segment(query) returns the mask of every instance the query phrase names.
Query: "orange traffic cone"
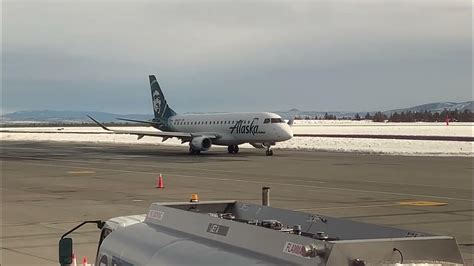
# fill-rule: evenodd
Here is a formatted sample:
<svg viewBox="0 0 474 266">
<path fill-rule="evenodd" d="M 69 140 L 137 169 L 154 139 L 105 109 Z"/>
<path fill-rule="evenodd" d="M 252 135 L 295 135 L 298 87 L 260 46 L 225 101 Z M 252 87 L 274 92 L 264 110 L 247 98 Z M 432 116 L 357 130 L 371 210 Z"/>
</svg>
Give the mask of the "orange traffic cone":
<svg viewBox="0 0 474 266">
<path fill-rule="evenodd" d="M 88 266 L 89 265 L 87 259 L 86 255 L 85 257 L 84 255 L 82 262 L 82 266 Z"/>
<path fill-rule="evenodd" d="M 157 177 L 156 188 L 162 189 L 163 188 L 164 188 L 163 178 L 161 173 L 160 172 L 158 179 Z"/>
<path fill-rule="evenodd" d="M 71 266 L 77 266 L 77 263 L 75 254 L 73 252 L 72 257 L 72 261 Z"/>
</svg>

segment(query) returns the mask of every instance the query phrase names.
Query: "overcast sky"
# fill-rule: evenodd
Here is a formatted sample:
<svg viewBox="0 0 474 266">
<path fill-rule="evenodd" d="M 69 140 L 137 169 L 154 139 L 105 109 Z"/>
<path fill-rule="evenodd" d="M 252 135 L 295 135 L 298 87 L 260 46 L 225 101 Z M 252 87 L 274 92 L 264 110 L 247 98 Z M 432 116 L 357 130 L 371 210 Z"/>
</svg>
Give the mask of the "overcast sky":
<svg viewBox="0 0 474 266">
<path fill-rule="evenodd" d="M 303 110 L 342 111 L 384 110 L 440 101 L 466 101 L 472 99 L 472 2 L 467 0 L 378 0 L 262 1 L 37 1 L 5 0 L 2 11 L 3 62 L 2 107 L 4 112 L 41 109 L 62 110 L 88 110 L 124 113 L 152 113 L 148 76 L 155 73 L 169 103 L 177 112 L 285 110 L 296 108 Z"/>
</svg>

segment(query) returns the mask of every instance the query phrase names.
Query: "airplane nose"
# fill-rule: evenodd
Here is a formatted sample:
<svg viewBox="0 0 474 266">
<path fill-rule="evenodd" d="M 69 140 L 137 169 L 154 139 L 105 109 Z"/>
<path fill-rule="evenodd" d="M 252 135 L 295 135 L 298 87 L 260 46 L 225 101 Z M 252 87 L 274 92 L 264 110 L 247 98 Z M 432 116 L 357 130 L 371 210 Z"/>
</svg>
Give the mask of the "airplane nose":
<svg viewBox="0 0 474 266">
<path fill-rule="evenodd" d="M 293 138 L 293 132 L 291 128 L 292 127 L 286 126 L 284 129 L 284 134 L 285 140 L 289 140 L 289 139 Z"/>
</svg>

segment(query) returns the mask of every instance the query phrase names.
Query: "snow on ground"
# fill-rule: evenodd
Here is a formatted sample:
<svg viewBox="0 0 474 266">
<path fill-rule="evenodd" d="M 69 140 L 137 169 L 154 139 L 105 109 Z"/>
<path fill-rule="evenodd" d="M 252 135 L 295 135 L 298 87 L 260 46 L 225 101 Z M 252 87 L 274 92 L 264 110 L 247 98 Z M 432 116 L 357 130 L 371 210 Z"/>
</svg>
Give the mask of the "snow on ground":
<svg viewBox="0 0 474 266">
<path fill-rule="evenodd" d="M 343 152 L 352 152 L 378 154 L 407 155 L 440 156 L 457 156 L 474 157 L 473 143 L 469 142 L 439 141 L 409 140 L 362 139 L 346 138 L 295 138 L 286 142 L 278 143 L 275 147 L 292 149 L 307 150 L 334 151 Z"/>
<path fill-rule="evenodd" d="M 277 144 L 274 148 L 328 151 L 351 152 L 402 155 L 454 156 L 465 156 L 474 157 L 474 148 L 472 142 L 437 141 L 411 140 L 360 139 L 346 138 L 326 138 L 298 137 L 291 140 Z M 448 127 L 443 123 L 376 123 L 364 121 L 333 121 L 306 120 L 302 121 L 296 121 L 293 127 L 294 133 L 319 134 L 379 134 L 414 135 L 461 136 L 473 136 L 474 123 L 451 123 Z M 108 143 L 142 144 L 183 146 L 183 150 L 187 150 L 188 144 L 183 144 L 177 139 L 170 139 L 165 142 L 161 142 L 161 138 L 146 137 L 138 141 L 136 136 L 128 135 L 98 134 L 59 134 L 63 132 L 79 131 L 86 132 L 105 132 L 99 127 L 69 127 L 58 130 L 58 128 L 36 128 L 3 128 L 3 130 L 47 131 L 58 132 L 58 134 L 44 133 L 0 133 L 2 141 L 14 140 L 31 141 L 62 141 Z M 150 127 L 114 127 L 114 129 L 143 130 L 155 131 Z M 247 144 L 240 147 L 247 148 L 253 148 Z"/>
<path fill-rule="evenodd" d="M 421 135 L 444 136 L 473 136 L 474 123 L 450 123 L 448 127 L 445 123 L 426 123 L 422 122 L 410 123 L 377 123 L 369 121 L 352 121 L 336 120 L 332 121 L 318 120 L 296 120 L 293 127 L 294 133 L 305 134 L 313 133 L 322 134 L 367 134 L 390 135 Z"/>
</svg>

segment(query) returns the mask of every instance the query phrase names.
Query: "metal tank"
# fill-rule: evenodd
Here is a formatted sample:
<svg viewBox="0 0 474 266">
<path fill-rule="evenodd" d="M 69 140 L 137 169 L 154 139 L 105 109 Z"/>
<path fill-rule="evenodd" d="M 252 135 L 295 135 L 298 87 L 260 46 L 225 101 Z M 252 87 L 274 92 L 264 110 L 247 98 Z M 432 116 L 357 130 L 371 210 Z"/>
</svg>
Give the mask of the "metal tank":
<svg viewBox="0 0 474 266">
<path fill-rule="evenodd" d="M 400 265 L 463 265 L 463 260 L 457 242 L 452 236 L 436 236 L 423 233 L 329 217 L 281 209 L 235 201 L 215 201 L 211 202 L 153 203 L 142 223 L 140 219 L 131 219 L 128 224 L 116 227 L 100 241 L 96 265 L 105 266 L 172 265 Z"/>
</svg>

